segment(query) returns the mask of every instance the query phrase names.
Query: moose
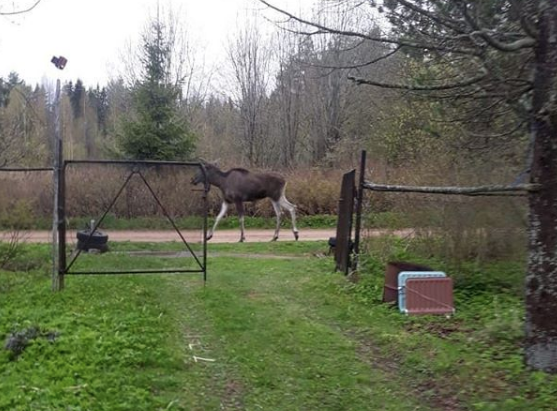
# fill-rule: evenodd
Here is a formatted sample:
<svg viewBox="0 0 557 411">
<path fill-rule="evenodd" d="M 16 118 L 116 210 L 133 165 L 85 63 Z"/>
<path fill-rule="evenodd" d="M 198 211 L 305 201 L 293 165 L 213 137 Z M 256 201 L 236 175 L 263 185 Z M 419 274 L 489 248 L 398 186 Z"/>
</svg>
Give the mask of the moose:
<svg viewBox="0 0 557 411">
<path fill-rule="evenodd" d="M 235 205 L 239 216 L 241 234 L 239 242 L 245 242 L 244 223 L 244 203 L 267 198 L 271 200 L 276 216 L 276 227 L 272 241 L 276 241 L 279 237 L 282 209 L 286 209 L 290 213 L 292 222 L 292 230 L 296 241 L 299 237 L 296 221 L 295 205 L 289 202 L 285 196 L 286 180 L 281 176 L 274 173 L 267 173 L 251 172 L 242 168 L 233 168 L 225 172 L 219 169 L 217 165 L 202 160 L 206 173 L 207 183 L 217 187 L 221 190 L 223 201 L 220 211 L 212 228 L 207 234 L 207 240 L 211 239 L 219 222 L 225 215 L 229 207 L 233 204 Z M 194 186 L 205 181 L 205 176 L 201 168 L 190 181 Z"/>
</svg>

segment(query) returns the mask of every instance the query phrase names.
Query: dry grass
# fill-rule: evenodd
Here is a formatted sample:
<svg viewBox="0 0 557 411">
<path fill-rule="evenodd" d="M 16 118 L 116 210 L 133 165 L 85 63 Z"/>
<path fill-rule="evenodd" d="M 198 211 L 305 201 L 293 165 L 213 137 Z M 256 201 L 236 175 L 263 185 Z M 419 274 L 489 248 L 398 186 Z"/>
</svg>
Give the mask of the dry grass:
<svg viewBox="0 0 557 411">
<path fill-rule="evenodd" d="M 66 204 L 68 217 L 84 217 L 100 214 L 108 208 L 128 176 L 130 171 L 119 166 L 72 166 L 67 168 Z M 340 171 L 327 171 L 311 169 L 283 173 L 288 181 L 286 193 L 289 200 L 298 206 L 298 210 L 301 215 L 327 214 L 336 214 L 341 175 Z M 24 204 L 32 215 L 28 218 L 49 218 L 52 214 L 53 195 L 52 190 L 52 176 L 48 173 L 29 173 L 25 174 L 3 173 L 0 177 L 0 217 L 12 215 L 16 204 Z M 201 188 L 191 186 L 190 181 L 195 170 L 175 169 L 167 167 L 146 170 L 145 177 L 169 214 L 175 217 L 181 217 L 201 214 L 202 209 L 201 192 L 194 190 Z M 128 184 L 112 207 L 112 214 L 119 218 L 130 218 L 162 215 L 162 212 L 147 187 L 136 174 Z M 266 217 L 275 215 L 269 201 L 260 201 L 246 206 L 247 215 Z M 218 189 L 212 188 L 209 196 L 210 212 L 215 215 L 220 208 L 220 194 Z"/>
<path fill-rule="evenodd" d="M 506 258 L 524 254 L 526 247 L 527 206 L 525 197 L 474 197 L 447 195 L 405 194 L 401 193 L 374 193 L 368 192 L 366 208 L 371 218 L 366 221 L 367 226 L 376 225 L 392 228 L 412 227 L 417 229 L 416 236 L 424 255 L 438 256 L 455 261 L 475 259 L 486 261 L 492 258 Z M 470 186 L 513 181 L 515 175 L 510 172 L 501 171 L 497 173 L 490 169 L 473 168 L 467 173 L 445 166 L 425 165 L 421 168 L 413 167 L 406 169 L 390 170 L 381 177 L 384 183 L 423 186 Z M 386 213 L 378 223 L 377 213 Z"/>
<path fill-rule="evenodd" d="M 52 215 L 53 209 L 53 195 L 52 174 L 43 172 L 19 173 L 10 173 L 4 172 L 0 174 L 0 224 L 5 227 L 16 229 L 23 229 L 28 227 L 36 217 Z"/>
</svg>

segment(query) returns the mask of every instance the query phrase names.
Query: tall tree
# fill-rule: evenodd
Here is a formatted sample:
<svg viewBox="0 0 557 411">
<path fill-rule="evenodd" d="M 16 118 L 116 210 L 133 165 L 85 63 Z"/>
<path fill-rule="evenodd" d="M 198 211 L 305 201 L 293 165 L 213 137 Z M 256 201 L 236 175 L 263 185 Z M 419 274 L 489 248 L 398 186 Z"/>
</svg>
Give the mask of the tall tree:
<svg viewBox="0 0 557 411">
<path fill-rule="evenodd" d="M 278 39 L 276 48 L 278 56 L 278 72 L 276 76 L 276 86 L 271 95 L 272 101 L 278 108 L 275 120 L 274 131 L 279 134 L 274 138 L 278 141 L 278 150 L 277 162 L 283 167 L 288 167 L 294 164 L 300 142 L 302 111 L 303 78 L 301 65 L 295 60 L 301 46 L 299 40 L 295 37 L 291 35 L 282 36 Z"/>
<path fill-rule="evenodd" d="M 30 165 L 40 163 L 45 153 L 44 128 L 45 124 L 44 119 L 38 110 L 33 90 L 17 77 L 10 76 L 17 81 L 9 82 L 11 89 L 6 107 L 0 106 L 0 167 L 8 164 L 17 165 Z"/>
<path fill-rule="evenodd" d="M 96 89 L 90 88 L 87 93 L 89 102 L 89 106 L 93 108 L 96 115 L 97 128 L 102 135 L 106 136 L 107 132 L 109 109 L 109 104 L 108 95 L 106 87 L 101 87 L 97 84 Z"/>
<path fill-rule="evenodd" d="M 270 1 L 259 0 L 269 7 L 305 25 L 304 35 L 336 34 L 361 40 L 391 45 L 392 49 L 383 58 L 388 58 L 398 52 L 404 52 L 417 58 L 432 69 L 420 76 L 397 82 L 387 82 L 359 75 L 348 76 L 357 84 L 392 89 L 406 90 L 453 102 L 462 109 L 468 119 L 488 113 L 497 129 L 492 138 L 503 138 L 529 132 L 531 141 L 529 172 L 532 185 L 536 188 L 529 191 L 529 258 L 526 279 L 526 333 L 525 362 L 535 369 L 557 373 L 557 239 L 557 190 L 554 183 L 557 172 L 557 8 L 552 0 L 493 0 L 489 1 L 457 0 L 446 1 L 430 0 L 387 0 L 383 2 L 351 0 L 331 0 L 351 6 L 354 14 L 363 8 L 371 8 L 371 17 L 383 12 L 394 27 L 389 35 L 373 33 L 365 26 L 342 28 L 307 20 L 272 5 Z"/>
<path fill-rule="evenodd" d="M 82 116 L 84 111 L 85 93 L 85 89 L 83 83 L 81 79 L 77 79 L 75 85 L 69 94 L 70 101 L 73 115 L 74 119 L 78 119 Z"/>
<path fill-rule="evenodd" d="M 235 100 L 240 112 L 242 129 L 241 138 L 244 154 L 250 165 L 263 165 L 265 154 L 269 152 L 266 139 L 267 134 L 265 127 L 267 123 L 263 120 L 266 113 L 267 95 L 270 78 L 271 53 L 268 45 L 264 43 L 262 34 L 256 24 L 252 21 L 239 32 L 228 48 L 228 57 L 231 64 L 234 78 Z"/>
<path fill-rule="evenodd" d="M 140 77 L 133 86 L 132 91 L 134 118 L 124 120 L 121 133 L 117 141 L 120 154 L 128 158 L 141 159 L 168 160 L 187 159 L 192 155 L 194 148 L 194 135 L 189 129 L 186 121 L 180 114 L 178 108 L 183 83 L 183 79 L 171 80 L 172 52 L 167 36 L 167 29 L 157 14 L 156 19 L 150 23 L 149 29 L 144 35 L 140 59 L 142 66 L 142 72 Z"/>
<path fill-rule="evenodd" d="M 4 81 L 4 80 L 1 76 L 0 79 L 0 106 L 4 106 L 3 107 L 7 106 L 7 101 L 9 93 L 9 88 L 8 83 Z"/>
<path fill-rule="evenodd" d="M 0 76 L 0 106 L 6 107 L 9 102 L 9 96 L 12 89 L 17 86 L 24 85 L 24 81 L 20 79 L 19 74 L 13 71 L 9 73 L 7 80 L 5 80 Z"/>
</svg>

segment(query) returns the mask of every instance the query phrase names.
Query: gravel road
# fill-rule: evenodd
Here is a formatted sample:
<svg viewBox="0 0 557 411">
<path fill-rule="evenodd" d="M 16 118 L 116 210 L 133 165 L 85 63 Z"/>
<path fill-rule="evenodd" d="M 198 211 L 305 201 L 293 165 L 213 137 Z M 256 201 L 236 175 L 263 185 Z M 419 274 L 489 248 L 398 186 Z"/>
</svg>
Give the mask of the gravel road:
<svg viewBox="0 0 557 411">
<path fill-rule="evenodd" d="M 174 231 L 143 231 L 129 230 L 123 231 L 103 230 L 103 232 L 109 235 L 109 241 L 154 242 L 163 242 L 180 241 L 178 234 Z M 310 241 L 327 240 L 336 233 L 336 229 L 311 229 L 311 230 L 300 230 L 300 241 Z M 21 242 L 22 241 L 33 243 L 46 243 L 51 242 L 52 236 L 50 231 L 22 231 L 18 233 Z M 215 243 L 223 243 L 238 242 L 240 235 L 240 230 L 217 230 L 210 242 Z M 273 236 L 274 230 L 270 229 L 268 230 L 258 229 L 256 230 L 246 230 L 245 234 L 246 238 L 246 242 L 263 242 L 270 241 Z M 202 240 L 202 233 L 199 231 L 183 230 L 182 234 L 186 240 L 195 242 Z M 281 235 L 278 241 L 293 241 L 294 237 L 290 230 L 281 230 Z M 0 241 L 6 241 L 10 239 L 11 234 L 7 232 L 0 232 Z M 68 240 L 72 240 L 76 238 L 76 231 L 68 231 Z"/>
<path fill-rule="evenodd" d="M 103 230 L 103 232 L 109 235 L 109 241 L 154 242 L 163 242 L 180 241 L 178 234 L 174 231 L 136 231 L 129 230 L 123 231 Z M 336 235 L 336 229 L 302 229 L 300 232 L 300 241 L 313 241 L 326 240 Z M 51 242 L 52 237 L 50 231 L 22 231 L 18 233 L 21 242 L 22 241 L 33 243 L 46 243 Z M 274 232 L 272 229 L 256 229 L 254 230 L 245 230 L 246 242 L 266 242 L 271 240 Z M 212 243 L 227 243 L 238 242 L 240 235 L 239 230 L 217 230 L 214 236 L 210 241 Z M 400 237 L 411 236 L 414 231 L 410 229 L 400 230 L 377 230 L 365 230 L 365 236 L 379 236 L 389 233 Z M 182 234 L 187 241 L 194 242 L 201 241 L 202 235 L 200 231 L 183 230 Z M 279 241 L 293 241 L 293 236 L 291 231 L 287 229 L 282 229 Z M 0 232 L 0 241 L 6 241 L 10 239 L 10 233 L 6 232 Z M 76 237 L 75 231 L 68 231 L 68 240 L 73 242 Z"/>
</svg>

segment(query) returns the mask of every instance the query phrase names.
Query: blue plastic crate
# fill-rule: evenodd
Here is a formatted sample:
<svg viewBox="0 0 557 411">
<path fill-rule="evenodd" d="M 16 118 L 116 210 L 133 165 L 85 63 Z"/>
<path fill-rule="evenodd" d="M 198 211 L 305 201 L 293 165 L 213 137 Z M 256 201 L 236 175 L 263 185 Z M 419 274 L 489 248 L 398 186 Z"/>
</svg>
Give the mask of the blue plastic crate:
<svg viewBox="0 0 557 411">
<path fill-rule="evenodd" d="M 446 277 L 446 273 L 438 271 L 404 271 L 399 273 L 398 278 L 398 300 L 399 310 L 402 312 L 406 312 L 406 294 L 405 290 L 406 286 L 406 281 L 411 278 L 417 278 L 440 277 Z"/>
</svg>

